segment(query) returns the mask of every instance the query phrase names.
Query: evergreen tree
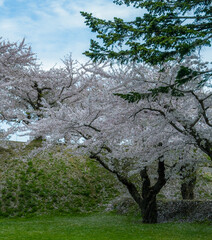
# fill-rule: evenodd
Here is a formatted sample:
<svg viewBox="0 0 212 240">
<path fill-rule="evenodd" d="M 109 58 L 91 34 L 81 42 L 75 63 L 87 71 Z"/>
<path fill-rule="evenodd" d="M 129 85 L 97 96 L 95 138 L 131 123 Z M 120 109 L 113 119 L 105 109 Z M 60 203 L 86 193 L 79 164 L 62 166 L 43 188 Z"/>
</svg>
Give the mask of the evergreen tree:
<svg viewBox="0 0 212 240">
<path fill-rule="evenodd" d="M 102 44 L 98 41 L 91 40 L 90 50 L 83 53 L 95 61 L 105 61 L 109 59 L 123 63 L 134 62 L 143 62 L 155 65 L 160 65 L 168 61 L 177 61 L 182 62 L 185 56 L 191 55 L 199 51 L 203 47 L 211 45 L 212 33 L 212 11 L 211 0 L 114 0 L 114 3 L 121 5 L 125 4 L 128 6 L 132 5 L 136 8 L 145 9 L 145 14 L 141 17 L 137 17 L 132 21 L 126 22 L 122 19 L 116 18 L 112 21 L 108 21 L 97 18 L 90 13 L 80 12 L 86 19 L 85 23 L 90 27 L 92 31 L 97 33 L 97 38 L 102 39 Z M 197 72 L 183 66 L 179 71 L 176 80 L 176 85 L 180 85 L 200 75 L 203 77 L 202 84 L 208 83 L 211 76 L 211 70 Z M 160 92 L 167 92 L 172 86 L 168 86 L 156 90 Z M 133 98 L 138 101 L 134 93 Z"/>
</svg>

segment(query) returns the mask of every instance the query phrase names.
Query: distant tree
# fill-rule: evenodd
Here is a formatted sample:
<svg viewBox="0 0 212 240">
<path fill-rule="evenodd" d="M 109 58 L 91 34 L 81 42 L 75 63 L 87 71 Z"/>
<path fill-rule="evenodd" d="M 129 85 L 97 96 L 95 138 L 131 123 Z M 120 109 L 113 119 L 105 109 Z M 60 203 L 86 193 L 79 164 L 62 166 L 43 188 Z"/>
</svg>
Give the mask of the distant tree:
<svg viewBox="0 0 212 240">
<path fill-rule="evenodd" d="M 180 170 L 180 176 L 182 181 L 181 186 L 181 195 L 183 199 L 191 200 L 195 198 L 194 194 L 194 190 L 196 183 L 197 179 L 196 168 L 195 164 L 191 165 L 191 163 L 189 166 L 186 164 L 182 166 Z"/>
<path fill-rule="evenodd" d="M 0 84 L 1 88 L 5 87 L 11 83 L 15 78 L 15 77 L 20 75 L 20 72 L 22 72 L 26 69 L 35 64 L 35 59 L 34 55 L 31 51 L 31 48 L 26 45 L 24 41 L 20 42 L 21 43 L 16 42 L 14 43 L 3 41 L 1 37 L 0 39 Z"/>
</svg>

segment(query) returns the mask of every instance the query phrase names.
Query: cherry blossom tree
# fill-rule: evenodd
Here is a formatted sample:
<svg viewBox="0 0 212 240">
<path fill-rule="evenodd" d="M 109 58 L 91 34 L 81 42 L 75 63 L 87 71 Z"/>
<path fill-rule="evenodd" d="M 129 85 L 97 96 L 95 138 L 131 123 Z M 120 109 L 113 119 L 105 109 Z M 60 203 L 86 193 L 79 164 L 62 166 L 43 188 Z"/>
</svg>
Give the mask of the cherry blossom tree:
<svg viewBox="0 0 212 240">
<path fill-rule="evenodd" d="M 210 154 L 211 148 L 207 146 L 211 146 L 211 130 L 210 126 L 211 118 L 211 106 L 210 102 L 211 98 L 211 88 L 210 79 L 205 83 L 205 77 L 202 82 L 202 76 L 197 75 L 194 82 L 189 82 L 185 87 L 180 85 L 176 87 L 176 83 L 174 79 L 178 74 L 179 69 L 183 67 L 176 61 L 174 65 L 167 64 L 163 65 L 160 69 L 156 67 L 152 68 L 148 66 L 138 65 L 139 64 L 128 66 L 128 75 L 124 71 L 117 73 L 117 70 L 109 77 L 115 79 L 118 77 L 123 81 L 122 85 L 118 84 L 114 91 L 119 92 L 132 92 L 132 100 L 129 95 L 121 94 L 116 94 L 133 103 L 137 94 L 137 100 L 144 99 L 136 104 L 132 114 L 136 119 L 141 113 L 143 118 L 145 114 L 149 115 L 153 113 L 152 117 L 160 115 L 162 117 L 159 121 L 163 122 L 164 121 L 172 127 L 174 131 L 180 133 L 182 140 L 199 148 L 209 156 Z M 194 189 L 196 181 L 196 174 L 195 176 L 196 166 L 190 166 L 188 170 L 187 165 L 182 167 L 180 175 L 183 181 L 181 187 L 181 191 L 183 199 L 194 199 Z M 187 68 L 193 67 L 192 74 L 196 71 L 208 71 L 207 63 L 202 63 L 197 56 L 191 56 L 184 61 L 184 67 Z M 188 121 L 193 121 L 193 127 L 197 128 L 202 138 L 204 137 L 199 131 L 203 131 L 208 135 L 206 147 L 200 148 L 200 142 L 204 143 L 204 139 L 199 139 L 194 133 L 196 130 L 190 136 L 189 131 Z M 179 123 L 173 122 L 173 121 L 177 115 L 178 119 L 182 116 L 181 122 L 187 127 L 187 131 L 181 132 Z M 141 94 L 137 93 L 135 95 L 135 91 L 144 92 Z M 172 87 L 172 93 L 168 92 L 170 87 Z M 106 78 L 110 78 L 105 74 L 101 73 Z M 172 111 L 167 111 L 169 107 L 171 107 Z M 139 109 L 140 108 L 139 104 L 142 104 L 143 108 Z M 200 98 L 202 97 L 203 101 L 202 104 Z M 169 119 L 165 118 L 166 113 Z M 186 76 L 187 79 L 192 76 Z M 194 88 L 196 83 L 198 87 Z M 157 91 L 155 88 L 161 88 Z M 153 109 L 150 107 L 152 106 L 156 107 Z M 160 91 L 164 92 L 162 95 Z M 179 112 L 173 112 L 174 110 Z M 185 167 L 186 171 L 183 170 Z"/>
<path fill-rule="evenodd" d="M 112 66 L 108 63 L 100 65 L 92 63 L 80 64 L 72 60 L 70 56 L 65 59 L 63 68 L 53 68 L 48 71 L 44 71 L 34 61 L 33 55 L 23 42 L 19 44 L 11 44 L 3 42 L 1 50 L 1 97 L 2 101 L 1 110 L 1 119 L 17 122 L 17 129 L 30 130 L 30 134 L 35 138 L 46 138 L 45 143 L 57 143 L 61 139 L 71 148 L 82 154 L 86 154 L 97 161 L 106 169 L 116 175 L 120 182 L 125 185 L 133 198 L 140 208 L 144 222 L 152 223 L 157 221 L 157 206 L 156 199 L 157 195 L 169 179 L 180 173 L 187 172 L 191 166 L 199 160 L 200 150 L 211 157 L 211 93 L 207 88 L 205 92 L 201 87 L 201 77 L 195 77 L 199 87 L 194 89 L 191 82 L 186 81 L 186 86 L 180 84 L 178 88 L 174 87 L 172 94 L 160 94 L 161 90 L 154 92 L 148 89 L 158 89 L 161 83 L 166 84 L 170 87 L 175 79 L 181 65 L 164 65 L 162 70 L 144 65 Z M 129 103 L 113 94 L 119 92 L 124 99 L 129 90 L 133 92 L 133 99 L 135 99 L 135 90 L 139 92 L 138 97 L 139 102 Z M 183 64 L 187 67 L 205 68 L 195 59 L 190 58 Z M 129 94 L 126 99 L 130 101 Z"/>
<path fill-rule="evenodd" d="M 131 102 L 137 101 L 137 111 L 135 111 L 135 115 L 144 114 L 147 112 L 153 114 L 158 114 L 162 117 L 161 121 L 165 120 L 173 129 L 179 132 L 186 142 L 191 142 L 211 159 L 212 141 L 212 130 L 211 126 L 212 118 L 212 110 L 211 99 L 212 95 L 210 74 L 207 76 L 206 72 L 210 73 L 210 68 L 207 67 L 208 63 L 204 63 L 196 56 L 189 56 L 183 62 L 183 66 L 176 62 L 172 65 L 166 64 L 159 68 L 156 67 L 152 68 L 152 74 L 147 81 L 140 78 L 140 82 L 137 82 L 132 79 L 128 89 L 132 92 L 129 94 L 116 94 Z M 181 170 L 181 176 L 184 181 L 182 184 L 181 189 L 183 199 L 193 199 L 194 195 L 193 191 L 196 181 L 195 168 L 183 172 L 184 165 Z M 190 68 L 191 70 L 190 74 L 188 73 L 184 76 L 179 76 L 180 69 L 186 69 Z M 141 72 L 137 65 L 135 70 L 138 74 Z M 204 72 L 205 76 L 204 77 L 197 72 Z M 175 83 L 177 78 L 179 85 Z M 182 87 L 182 81 L 185 81 L 183 85 Z"/>
<path fill-rule="evenodd" d="M 157 208 L 156 199 L 157 195 L 169 179 L 175 176 L 186 163 L 189 167 L 193 161 L 197 161 L 197 157 L 195 157 L 193 144 L 177 131 L 173 130 L 172 126 L 162 119 L 160 114 L 153 112 L 146 112 L 141 116 L 139 116 L 137 103 L 127 103 L 113 94 L 117 89 L 121 90 L 127 89 L 137 81 L 141 81 L 141 78 L 146 81 L 151 77 L 154 72 L 146 66 L 141 65 L 139 71 L 135 66 L 117 67 L 112 67 L 105 64 L 102 66 L 88 63 L 81 67 L 88 73 L 84 80 L 88 82 L 88 88 L 75 102 L 71 97 L 59 102 L 54 106 L 47 103 L 43 104 L 43 109 L 45 112 L 45 117 L 30 125 L 33 136 L 45 136 L 50 142 L 54 143 L 61 139 L 66 139 L 66 143 L 72 150 L 74 149 L 81 154 L 87 154 L 92 158 L 99 162 L 104 168 L 116 175 L 120 182 L 125 185 L 133 198 L 140 208 L 143 218 L 143 222 L 152 223 L 157 222 Z M 151 168 L 156 168 L 156 178 L 152 179 Z"/>
<path fill-rule="evenodd" d="M 80 66 L 75 68 L 77 62 L 72 60 L 70 55 L 63 60 L 64 66 L 63 68 L 53 68 L 47 71 L 46 70 L 42 70 L 40 66 L 34 62 L 26 63 L 26 67 L 20 67 L 13 69 L 12 66 L 8 65 L 8 69 L 3 68 L 4 72 L 9 76 L 2 79 L 0 92 L 1 92 L 2 101 L 1 110 L 1 119 L 10 122 L 17 123 L 12 125 L 9 133 L 21 130 L 27 130 L 26 126 L 31 122 L 35 122 L 44 117 L 45 111 L 42 110 L 45 104 L 56 107 L 58 102 L 62 103 L 66 99 L 71 98 L 74 102 L 79 98 L 81 93 L 82 95 L 84 90 L 87 86 L 87 82 L 83 80 L 86 74 L 84 71 L 80 72 Z M 21 45 L 20 48 L 26 45 Z M 27 61 L 25 60 L 23 64 Z"/>
</svg>

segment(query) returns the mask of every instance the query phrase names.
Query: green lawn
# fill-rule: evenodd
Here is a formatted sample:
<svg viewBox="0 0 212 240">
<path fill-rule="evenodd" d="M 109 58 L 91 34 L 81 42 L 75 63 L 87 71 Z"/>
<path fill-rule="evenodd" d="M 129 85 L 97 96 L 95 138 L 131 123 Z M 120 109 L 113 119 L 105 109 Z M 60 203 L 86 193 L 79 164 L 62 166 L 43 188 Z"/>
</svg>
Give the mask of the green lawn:
<svg viewBox="0 0 212 240">
<path fill-rule="evenodd" d="M 3 218 L 0 219 L 0 239 L 3 240 L 163 240 L 202 240 L 211 239 L 212 233 L 212 227 L 207 224 L 201 224 L 195 223 L 191 224 L 185 223 L 180 224 L 176 223 L 157 224 L 149 225 L 142 224 L 138 218 L 108 214 L 94 214 L 96 215 L 78 216 L 62 216 L 44 217 L 22 218 L 11 219 Z"/>
</svg>

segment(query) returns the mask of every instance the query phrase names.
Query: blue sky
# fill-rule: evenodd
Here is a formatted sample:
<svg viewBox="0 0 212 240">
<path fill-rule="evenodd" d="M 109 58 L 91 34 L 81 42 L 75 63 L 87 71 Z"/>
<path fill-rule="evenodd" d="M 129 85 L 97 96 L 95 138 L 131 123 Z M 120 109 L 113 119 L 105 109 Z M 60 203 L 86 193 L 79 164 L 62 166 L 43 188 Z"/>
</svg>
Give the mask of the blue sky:
<svg viewBox="0 0 212 240">
<path fill-rule="evenodd" d="M 40 0 L 0 0 L 0 35 L 5 39 L 12 41 L 20 41 L 24 38 L 26 38 L 26 43 L 32 46 L 32 50 L 36 53 L 40 62 L 42 62 L 45 69 L 52 67 L 56 64 L 59 66 L 63 57 L 71 52 L 74 59 L 81 61 L 85 61 L 88 59 L 81 53 L 89 49 L 90 39 L 95 37 L 95 34 L 91 33 L 90 29 L 84 24 L 84 18 L 80 15 L 80 11 L 92 12 L 94 16 L 106 19 L 113 19 L 114 16 L 124 18 L 126 21 L 142 14 L 141 10 L 130 7 L 113 5 L 113 0 Z M 208 60 L 211 60 L 212 50 L 207 48 L 203 53 L 204 57 Z"/>
<path fill-rule="evenodd" d="M 81 53 L 89 49 L 90 39 L 95 37 L 95 34 L 91 33 L 89 28 L 84 23 L 84 18 L 80 15 L 80 11 L 92 12 L 94 16 L 106 19 L 113 19 L 114 16 L 124 18 L 126 21 L 142 14 L 141 10 L 136 9 L 132 7 L 120 6 L 113 4 L 113 0 L 40 0 L 0 0 L 0 35 L 5 39 L 12 41 L 20 41 L 24 38 L 26 38 L 26 43 L 32 46 L 32 50 L 36 53 L 40 62 L 42 62 L 45 69 L 52 67 L 56 64 L 59 66 L 63 57 L 71 52 L 74 59 L 81 61 L 88 60 Z M 211 60 L 212 49 L 207 48 L 203 53 L 206 60 Z"/>
<path fill-rule="evenodd" d="M 92 12 L 94 16 L 106 19 L 111 19 L 115 16 L 123 18 L 127 20 L 131 19 L 140 14 L 142 10 L 137 10 L 133 8 L 124 6 L 118 6 L 114 4 L 112 0 L 41 0 L 0 0 L 0 34 L 3 38 L 12 41 L 19 41 L 26 37 L 26 43 L 32 46 L 32 50 L 37 54 L 38 58 L 43 64 L 43 68 L 48 68 L 60 63 L 62 58 L 71 52 L 74 59 L 82 61 L 87 58 L 81 54 L 89 48 L 90 39 L 95 37 L 95 35 L 91 33 L 89 28 L 84 23 L 84 18 L 80 15 L 80 11 Z"/>
</svg>

